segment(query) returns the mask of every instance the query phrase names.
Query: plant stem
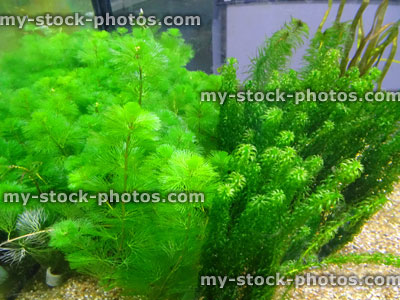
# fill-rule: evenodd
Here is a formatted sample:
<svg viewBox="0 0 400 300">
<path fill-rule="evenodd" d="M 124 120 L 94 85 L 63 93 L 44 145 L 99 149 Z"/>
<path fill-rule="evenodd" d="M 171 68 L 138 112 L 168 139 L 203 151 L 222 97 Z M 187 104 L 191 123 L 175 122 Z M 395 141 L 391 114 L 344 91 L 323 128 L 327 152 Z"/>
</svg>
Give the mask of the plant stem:
<svg viewBox="0 0 400 300">
<path fill-rule="evenodd" d="M 350 27 L 350 35 L 345 45 L 344 53 L 343 56 L 340 67 L 341 71 L 341 75 L 342 75 L 346 72 L 348 63 L 349 61 L 349 55 L 353 45 L 355 38 L 356 29 L 359 24 L 361 18 L 366 8 L 368 7 L 370 0 L 363 0 L 361 5 Z"/>
<path fill-rule="evenodd" d="M 143 70 L 142 66 L 140 62 L 140 56 L 138 53 L 136 56 L 137 61 L 138 59 L 139 75 L 139 98 L 138 102 L 140 106 L 142 106 L 143 90 Z"/>
<path fill-rule="evenodd" d="M 8 240 L 0 244 L 0 247 L 2 247 L 7 244 L 23 239 L 40 234 L 45 233 L 51 232 L 53 230 L 51 229 L 45 229 L 47 230 L 43 230 L 36 232 L 32 233 L 21 236 L 11 239 Z"/>
<path fill-rule="evenodd" d="M 44 127 L 44 128 L 48 135 L 50 139 L 55 145 L 59 150 L 64 157 L 68 156 L 65 150 L 61 144 L 53 137 L 50 131 L 47 127 L 46 123 L 43 120 L 42 123 Z"/>
<path fill-rule="evenodd" d="M 392 48 L 388 59 L 385 65 L 380 78 L 378 82 L 378 90 L 381 90 L 382 86 L 383 79 L 384 79 L 394 59 L 397 49 L 397 43 L 398 39 L 397 37 L 393 40 L 392 47 Z"/>
<path fill-rule="evenodd" d="M 340 6 L 339 6 L 337 15 L 335 21 L 337 23 L 339 23 L 341 19 L 342 14 L 344 9 L 345 3 L 346 5 L 347 0 L 341 0 Z"/>
<path fill-rule="evenodd" d="M 124 186 L 123 188 L 124 192 L 127 192 L 128 180 L 129 157 L 130 152 L 131 138 L 131 133 L 129 133 L 127 137 L 125 145 L 124 162 Z M 121 236 L 120 251 L 122 250 L 125 233 L 125 223 L 126 209 L 125 204 L 123 201 L 121 204 L 121 222 L 122 220 Z M 133 130 L 133 125 L 131 122 L 129 125 L 129 130 Z"/>
<path fill-rule="evenodd" d="M 139 81 L 140 79 L 139 86 L 139 105 L 142 106 L 143 89 L 143 70 L 141 65 L 139 63 Z"/>
<path fill-rule="evenodd" d="M 159 299 L 159 298 L 164 292 L 166 286 L 168 282 L 173 275 L 179 268 L 179 267 L 182 263 L 185 255 L 187 251 L 189 238 L 189 232 L 191 228 L 191 212 L 189 212 L 188 217 L 188 224 L 187 233 L 185 237 L 184 248 L 181 255 L 180 256 L 175 264 L 172 268 L 170 273 L 167 276 L 162 285 L 156 298 L 153 299 Z"/>
<path fill-rule="evenodd" d="M 39 184 L 35 178 L 32 174 L 33 172 L 30 170 L 26 168 L 21 166 L 12 165 L 8 167 L 11 169 L 17 169 L 25 171 L 34 184 L 39 195 L 40 193 L 41 195 L 41 190 Z M 45 183 L 45 182 L 42 178 L 38 173 L 34 174 Z"/>
<path fill-rule="evenodd" d="M 327 11 L 326 11 L 322 21 L 321 22 L 318 28 L 318 32 L 321 32 L 323 27 L 324 26 L 329 15 L 332 8 L 332 6 L 333 0 L 329 0 L 328 4 L 328 8 Z"/>
</svg>

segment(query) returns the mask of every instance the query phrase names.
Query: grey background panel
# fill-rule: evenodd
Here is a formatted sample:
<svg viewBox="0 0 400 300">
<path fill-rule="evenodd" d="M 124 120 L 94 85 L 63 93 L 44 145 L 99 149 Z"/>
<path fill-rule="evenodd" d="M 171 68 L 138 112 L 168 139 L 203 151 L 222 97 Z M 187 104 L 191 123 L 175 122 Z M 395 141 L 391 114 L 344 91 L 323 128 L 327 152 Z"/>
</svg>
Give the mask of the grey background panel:
<svg viewBox="0 0 400 300">
<path fill-rule="evenodd" d="M 271 36 L 274 32 L 280 29 L 284 23 L 290 21 L 291 17 L 295 17 L 307 23 L 310 28 L 310 37 L 312 37 L 316 31 L 327 8 L 327 2 L 314 2 L 310 3 L 304 2 L 272 2 L 268 3 L 252 3 L 232 5 L 228 5 L 226 15 L 227 20 L 226 37 L 226 57 L 236 57 L 239 61 L 240 78 L 245 79 L 251 57 L 256 55 L 258 47 L 264 43 L 266 36 Z M 391 69 L 387 75 L 383 84 L 383 89 L 396 90 L 400 89 L 400 64 L 393 63 Z M 398 2 L 392 2 L 389 7 L 385 19 L 385 23 L 396 21 L 400 19 L 400 6 Z M 366 11 L 363 19 L 366 32 L 370 28 L 379 2 L 372 2 Z M 348 3 L 345 8 L 342 18 L 343 21 L 352 20 L 360 4 L 361 3 Z M 291 67 L 298 70 L 302 65 L 302 61 L 308 42 L 295 53 L 293 58 Z M 334 3 L 331 13 L 325 25 L 331 25 L 336 15 L 338 3 Z M 400 50 L 398 49 L 395 60 L 400 60 Z M 387 57 L 387 51 L 383 57 Z"/>
</svg>

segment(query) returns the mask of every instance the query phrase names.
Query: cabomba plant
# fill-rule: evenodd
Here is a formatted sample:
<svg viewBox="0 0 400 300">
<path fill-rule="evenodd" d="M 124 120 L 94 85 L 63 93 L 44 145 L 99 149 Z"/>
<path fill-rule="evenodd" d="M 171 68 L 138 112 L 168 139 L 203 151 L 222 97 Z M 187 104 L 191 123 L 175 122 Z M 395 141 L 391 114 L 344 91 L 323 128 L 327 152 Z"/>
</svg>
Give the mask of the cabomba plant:
<svg viewBox="0 0 400 300">
<path fill-rule="evenodd" d="M 292 276 L 312 266 L 350 261 L 399 264 L 397 257 L 380 255 L 335 256 L 335 251 L 352 238 L 366 220 L 383 205 L 400 173 L 399 148 L 399 111 L 396 103 L 381 102 L 325 103 L 308 102 L 239 103 L 229 99 L 223 106 L 199 101 L 202 90 L 235 93 L 243 88 L 258 91 L 331 91 L 355 92 L 361 96 L 374 89 L 386 73 L 371 67 L 382 55 L 360 49 L 370 42 L 386 47 L 397 40 L 384 30 L 395 31 L 395 25 L 381 26 L 383 4 L 379 7 L 372 34 L 357 42 L 352 30 L 361 24 L 362 7 L 354 25 L 337 21 L 322 33 L 325 18 L 312 42 L 301 71 L 288 70 L 287 66 L 292 53 L 308 33 L 307 24 L 294 19 L 268 40 L 252 63 L 251 79 L 242 84 L 237 78 L 236 60 L 230 59 L 220 70 L 220 76 L 188 71 L 185 66 L 193 54 L 176 29 L 161 33 L 148 28 L 121 29 L 111 33 L 86 30 L 69 35 L 48 30 L 27 33 L 17 51 L 3 55 L 0 60 L 0 196 L 5 192 L 29 192 L 33 195 L 51 191 L 71 193 L 81 189 L 94 194 L 112 190 L 116 193 L 159 192 L 164 196 L 172 192 L 201 192 L 205 194 L 205 203 L 170 204 L 166 203 L 105 203 L 101 206 L 94 200 L 87 203 L 40 203 L 32 197 L 27 206 L 0 202 L 1 247 L 7 247 L 2 259 L 18 263 L 18 253 L 36 254 L 61 252 L 73 270 L 98 278 L 106 287 L 122 287 L 127 294 L 138 295 L 146 299 L 272 299 L 276 288 L 228 285 L 224 288 L 199 286 L 199 275 L 235 276 L 246 274 L 268 276 L 277 273 Z M 356 43 L 360 54 L 343 68 L 349 44 Z M 38 216 L 37 226 L 21 229 L 21 221 L 27 216 Z M 381 34 L 391 39 L 384 43 Z"/>
<path fill-rule="evenodd" d="M 212 138 L 218 121 L 216 105 L 198 103 L 198 95 L 202 89 L 218 89 L 220 78 L 198 72 L 189 72 L 184 67 L 193 54 L 191 48 L 184 44 L 179 32 L 173 29 L 159 34 L 149 29 L 135 28 L 132 33 L 120 30 L 111 34 L 106 32 L 84 31 L 71 35 L 47 32 L 26 35 L 19 52 L 6 54 L 1 58 L 1 123 L 0 128 L 1 192 L 30 192 L 34 195 L 50 191 L 71 192 L 82 189 L 88 192 L 160 192 L 164 196 L 172 192 L 204 192 L 208 202 L 201 204 L 105 204 L 99 207 L 96 201 L 78 204 L 40 203 L 32 197 L 24 211 L 36 211 L 40 207 L 48 217 L 51 225 L 44 231 L 22 233 L 17 219 L 24 209 L 16 204 L 1 203 L 2 230 L 5 234 L 2 246 L 13 245 L 3 252 L 3 260 L 18 263 L 17 253 L 29 253 L 55 249 L 63 252 L 72 269 L 98 278 L 109 287 L 119 286 L 129 292 L 153 299 L 174 299 L 193 296 L 197 283 L 199 259 L 206 228 L 206 211 L 212 200 L 217 174 L 204 156 L 214 147 L 215 142 Z M 39 237 L 44 243 L 35 243 Z"/>
</svg>

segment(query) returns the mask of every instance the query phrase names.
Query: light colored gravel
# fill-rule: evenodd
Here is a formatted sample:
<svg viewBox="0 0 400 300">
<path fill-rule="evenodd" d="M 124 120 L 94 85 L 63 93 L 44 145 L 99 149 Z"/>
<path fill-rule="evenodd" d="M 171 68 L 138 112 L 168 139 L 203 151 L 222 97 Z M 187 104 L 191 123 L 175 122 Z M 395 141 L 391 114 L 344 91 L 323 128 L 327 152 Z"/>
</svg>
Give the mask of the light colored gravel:
<svg viewBox="0 0 400 300">
<path fill-rule="evenodd" d="M 341 252 L 346 254 L 363 252 L 374 253 L 378 252 L 383 253 L 388 253 L 400 255 L 400 186 L 397 186 L 392 194 L 388 197 L 389 201 L 385 205 L 378 213 L 365 224 L 360 234 L 355 237 L 353 241 L 344 247 Z"/>
<path fill-rule="evenodd" d="M 29 285 L 25 287 L 16 300 L 140 300 L 136 298 L 121 296 L 121 291 L 117 289 L 106 291 L 100 287 L 97 281 L 88 277 L 78 275 L 67 280 L 64 284 L 59 287 L 53 288 L 48 287 L 44 282 L 43 279 L 45 275 L 43 272 L 40 272 L 32 281 Z"/>
<path fill-rule="evenodd" d="M 357 253 L 387 253 L 400 255 L 400 186 L 397 186 L 383 209 L 373 216 L 363 227 L 359 235 L 356 236 L 351 243 L 348 244 L 339 252 L 344 254 Z M 325 287 L 321 286 L 309 287 L 303 287 L 293 290 L 291 294 L 291 299 L 296 300 L 331 300 L 335 299 L 346 300 L 386 300 L 400 299 L 400 286 L 385 286 L 381 287 L 377 286 L 369 287 L 365 286 Z M 370 275 L 400 275 L 400 268 L 382 265 L 366 264 L 358 265 L 349 263 L 340 267 L 335 265 L 331 265 L 321 270 L 314 270 L 308 271 L 314 274 L 328 274 L 343 275 L 347 276 L 352 275 L 356 275 L 360 278 Z"/>
</svg>

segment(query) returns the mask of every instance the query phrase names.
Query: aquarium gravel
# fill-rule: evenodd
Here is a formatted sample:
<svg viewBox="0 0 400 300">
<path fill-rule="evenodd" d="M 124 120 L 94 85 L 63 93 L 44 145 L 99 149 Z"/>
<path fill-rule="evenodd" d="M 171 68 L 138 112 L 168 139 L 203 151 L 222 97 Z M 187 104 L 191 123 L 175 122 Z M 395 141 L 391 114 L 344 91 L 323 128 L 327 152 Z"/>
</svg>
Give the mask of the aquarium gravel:
<svg viewBox="0 0 400 300">
<path fill-rule="evenodd" d="M 26 286 L 16 300 L 141 300 L 136 297 L 121 296 L 121 290 L 117 289 L 114 289 L 107 291 L 100 287 L 97 281 L 92 278 L 79 275 L 68 279 L 62 286 L 54 288 L 50 288 L 42 280 L 44 273 L 40 271 L 37 276 L 33 279 L 31 283 Z"/>
<path fill-rule="evenodd" d="M 381 211 L 380 211 L 364 225 L 360 234 L 355 237 L 353 241 L 345 246 L 340 252 L 344 254 L 355 253 L 374 253 L 378 252 L 383 253 L 400 254 L 400 220 L 399 216 L 400 208 L 400 186 L 397 186 L 394 192 L 389 196 L 389 200 Z M 400 289 L 398 286 L 368 287 L 324 287 L 319 286 L 315 287 L 305 287 L 296 289 L 291 295 L 293 300 L 331 300 L 335 299 L 342 300 L 385 300 L 400 299 Z M 387 275 L 400 275 L 400 269 L 392 266 L 369 264 L 359 264 L 350 263 L 340 266 L 331 265 L 327 268 L 319 270 L 312 270 L 312 273 L 319 274 L 327 273 L 332 274 L 366 276 L 374 274 Z"/>
</svg>

